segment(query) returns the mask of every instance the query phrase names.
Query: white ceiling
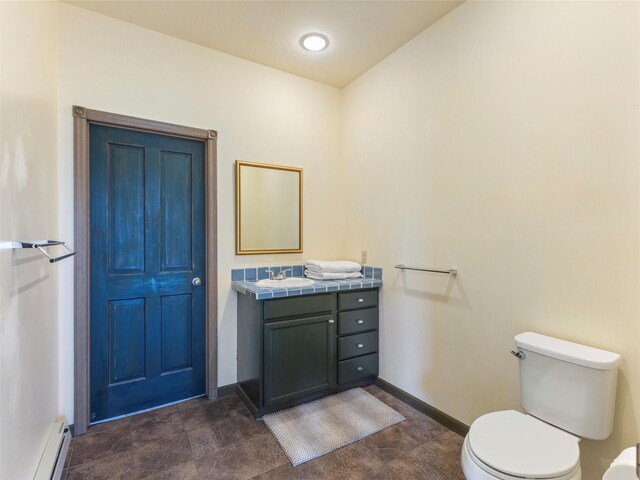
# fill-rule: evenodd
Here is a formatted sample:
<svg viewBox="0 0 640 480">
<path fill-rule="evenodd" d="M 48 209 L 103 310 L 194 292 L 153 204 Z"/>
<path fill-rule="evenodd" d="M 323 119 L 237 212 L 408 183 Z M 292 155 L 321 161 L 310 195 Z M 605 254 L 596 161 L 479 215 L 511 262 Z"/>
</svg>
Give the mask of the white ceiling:
<svg viewBox="0 0 640 480">
<path fill-rule="evenodd" d="M 69 0 L 68 3 L 188 41 L 294 74 L 341 88 L 345 86 L 426 28 L 462 3 L 457 0 L 435 1 L 407 1 L 403 0 L 383 1 L 353 0 L 349 1 L 273 1 L 269 0 L 255 1 L 236 0 L 230 1 L 212 1 L 172 0 L 166 1 L 128 0 Z M 300 37 L 309 32 L 322 32 L 330 38 L 329 49 L 314 53 L 303 50 L 299 44 Z"/>
</svg>

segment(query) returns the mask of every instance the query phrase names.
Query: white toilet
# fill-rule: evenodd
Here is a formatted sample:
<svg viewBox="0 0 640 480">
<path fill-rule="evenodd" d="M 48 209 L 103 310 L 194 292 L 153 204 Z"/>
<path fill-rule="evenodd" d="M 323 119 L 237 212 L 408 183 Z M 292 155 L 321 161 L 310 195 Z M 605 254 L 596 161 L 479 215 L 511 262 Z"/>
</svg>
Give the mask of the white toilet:
<svg viewBox="0 0 640 480">
<path fill-rule="evenodd" d="M 466 480 L 513 480 L 534 479 L 581 480 L 579 442 L 581 438 L 600 440 L 608 437 L 612 433 L 616 390 L 617 373 L 621 358 L 618 354 L 526 331 L 514 338 L 519 351 L 512 353 L 520 359 L 521 405 L 528 415 L 512 410 L 495 412 L 484 415 L 473 422 L 462 446 L 462 466 Z"/>
</svg>

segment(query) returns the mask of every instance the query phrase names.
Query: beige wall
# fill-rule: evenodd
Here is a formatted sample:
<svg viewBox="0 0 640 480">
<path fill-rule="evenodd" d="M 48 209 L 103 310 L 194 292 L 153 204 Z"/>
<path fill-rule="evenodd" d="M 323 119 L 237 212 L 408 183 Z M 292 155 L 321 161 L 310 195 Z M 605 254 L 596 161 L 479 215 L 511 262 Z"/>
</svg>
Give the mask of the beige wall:
<svg viewBox="0 0 640 480">
<path fill-rule="evenodd" d="M 607 442 L 582 442 L 584 478 L 596 479 L 619 450 L 639 440 L 640 357 L 637 340 L 640 336 L 640 162 L 640 3 L 579 3 L 467 2 L 350 85 L 344 92 L 67 5 L 0 2 L 1 29 L 0 180 L 0 241 L 47 236 L 73 238 L 71 104 L 218 131 L 220 385 L 235 382 L 235 295 L 229 289 L 229 271 L 233 266 L 295 262 L 308 258 L 358 258 L 360 250 L 369 251 L 369 263 L 385 266 L 382 300 L 381 376 L 467 424 L 490 410 L 519 407 L 517 363 L 509 354 L 514 334 L 531 329 L 622 353 L 615 432 Z M 0 437 L 0 478 L 32 474 L 57 405 L 73 422 L 73 278 L 71 261 L 53 267 L 28 253 L 0 249 L 0 431 L 13 433 Z M 235 159 L 300 166 L 305 169 L 305 254 L 235 257 L 233 167 Z M 460 269 L 458 279 L 393 270 L 398 262 Z"/>
<path fill-rule="evenodd" d="M 57 51 L 56 10 L 54 4 L 35 2 L 0 2 L 0 242 L 58 238 L 57 210 L 55 206 L 57 191 L 56 173 L 57 165 L 56 123 Z M 34 474 L 54 420 L 57 414 L 58 378 L 57 360 L 58 356 L 57 333 L 58 267 L 48 263 L 40 253 L 26 250 L 0 249 L 0 433 L 0 479 L 32 478 Z"/>
<path fill-rule="evenodd" d="M 582 442 L 584 479 L 596 480 L 619 450 L 640 441 L 640 255 L 640 4 L 611 2 L 467 2 L 397 51 L 344 90 L 343 164 L 352 192 L 345 224 L 349 226 L 344 254 L 356 257 L 361 249 L 369 250 L 369 262 L 385 266 L 381 334 L 381 377 L 393 383 L 467 424 L 488 411 L 519 408 L 517 361 L 510 354 L 515 333 L 531 330 L 619 352 L 625 358 L 620 371 L 615 432 L 607 442 Z M 445 276 L 396 271 L 392 267 L 399 262 L 426 267 L 457 267 L 461 273 L 455 281 Z"/>
<path fill-rule="evenodd" d="M 236 266 L 300 262 L 308 255 L 323 258 L 337 257 L 341 244 L 334 240 L 336 231 L 340 232 L 340 198 L 326 194 L 334 190 L 339 179 L 340 91 L 336 89 L 90 12 L 70 5 L 60 4 L 59 129 L 60 157 L 60 202 L 61 230 L 67 239 L 73 236 L 72 129 L 71 105 L 75 104 L 90 108 L 202 128 L 218 130 L 219 326 L 219 386 L 236 382 L 236 316 L 235 293 L 230 290 L 230 269 Z M 302 167 L 305 173 L 305 255 L 235 256 L 235 222 L 234 165 L 236 159 Z M 72 314 L 73 310 L 72 267 L 71 263 L 61 266 L 61 331 L 61 408 L 71 418 L 73 408 L 73 345 Z"/>
</svg>

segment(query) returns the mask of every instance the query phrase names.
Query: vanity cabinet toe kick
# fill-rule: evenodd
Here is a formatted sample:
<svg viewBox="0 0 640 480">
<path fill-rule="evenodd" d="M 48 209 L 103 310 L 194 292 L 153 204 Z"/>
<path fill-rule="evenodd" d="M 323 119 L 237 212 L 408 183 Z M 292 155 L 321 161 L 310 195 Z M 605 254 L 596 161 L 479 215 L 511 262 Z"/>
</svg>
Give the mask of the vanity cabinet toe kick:
<svg viewBox="0 0 640 480">
<path fill-rule="evenodd" d="M 345 292 L 320 293 L 294 297 L 260 300 L 244 294 L 238 294 L 238 380 L 237 389 L 239 395 L 257 419 L 265 414 L 307 402 L 340 391 L 373 383 L 378 373 L 378 288 Z"/>
</svg>

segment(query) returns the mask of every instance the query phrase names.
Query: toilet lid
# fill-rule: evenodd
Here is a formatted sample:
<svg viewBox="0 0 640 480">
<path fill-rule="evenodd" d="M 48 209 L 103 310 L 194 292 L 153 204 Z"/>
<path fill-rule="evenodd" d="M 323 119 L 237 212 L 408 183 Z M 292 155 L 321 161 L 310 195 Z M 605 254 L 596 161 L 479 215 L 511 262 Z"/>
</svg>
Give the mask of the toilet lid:
<svg viewBox="0 0 640 480">
<path fill-rule="evenodd" d="M 514 411 L 499 411 L 482 416 L 471 425 L 468 436 L 470 449 L 478 459 L 492 468 L 510 475 L 528 478 L 555 478 L 569 473 L 578 467 L 579 460 L 578 439 L 570 434 L 543 422 L 531 416 Z"/>
</svg>

